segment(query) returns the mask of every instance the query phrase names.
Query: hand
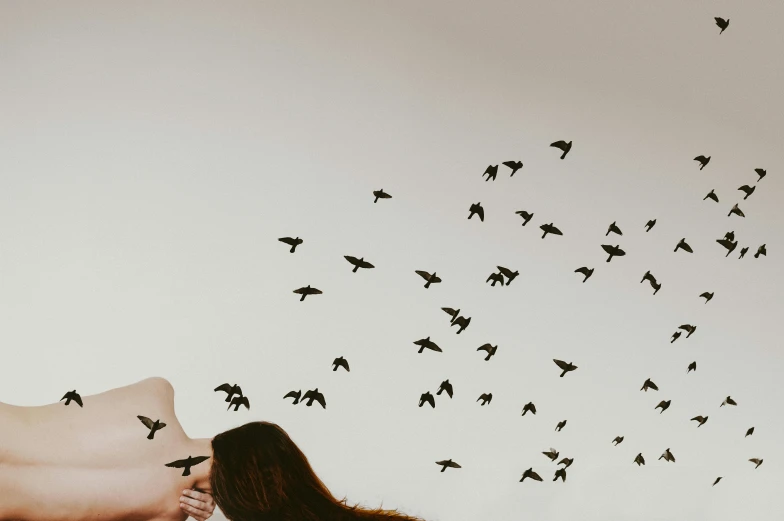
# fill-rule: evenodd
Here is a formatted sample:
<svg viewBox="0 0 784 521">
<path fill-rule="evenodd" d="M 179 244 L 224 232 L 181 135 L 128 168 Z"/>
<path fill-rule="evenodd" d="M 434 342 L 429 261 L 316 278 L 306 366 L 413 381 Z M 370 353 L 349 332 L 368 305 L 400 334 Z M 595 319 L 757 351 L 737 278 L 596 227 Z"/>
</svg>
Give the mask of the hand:
<svg viewBox="0 0 784 521">
<path fill-rule="evenodd" d="M 210 494 L 190 489 L 185 489 L 180 499 L 180 508 L 191 517 L 199 521 L 204 521 L 212 516 L 215 506 L 213 498 Z"/>
</svg>

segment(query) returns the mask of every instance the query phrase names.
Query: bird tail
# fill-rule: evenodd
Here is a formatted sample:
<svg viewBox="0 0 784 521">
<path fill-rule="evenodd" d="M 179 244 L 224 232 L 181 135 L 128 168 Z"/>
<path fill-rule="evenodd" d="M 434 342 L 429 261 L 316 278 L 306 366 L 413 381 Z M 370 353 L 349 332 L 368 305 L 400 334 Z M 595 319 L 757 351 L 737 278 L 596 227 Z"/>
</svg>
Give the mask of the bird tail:
<svg viewBox="0 0 784 521">
<path fill-rule="evenodd" d="M 613 256 L 614 255 L 610 254 L 607 259 L 606 262 L 610 262 Z"/>
<path fill-rule="evenodd" d="M 376 196 L 374 200 L 374 203 L 377 203 L 378 199 L 378 196 Z"/>
<path fill-rule="evenodd" d="M 300 299 L 300 301 L 304 301 L 304 300 L 306 296 L 306 294 L 303 294 Z"/>
<path fill-rule="evenodd" d="M 567 151 L 564 151 L 562 155 L 560 157 L 561 160 L 563 160 L 567 154 L 568 153 L 568 149 Z"/>
<path fill-rule="evenodd" d="M 561 373 L 560 377 L 563 377 L 565 375 L 567 371 L 565 370 Z"/>
<path fill-rule="evenodd" d="M 352 273 L 354 273 L 358 271 L 359 266 L 357 264 L 357 267 L 356 265 L 352 271 Z"/>
<path fill-rule="evenodd" d="M 154 433 L 155 432 L 152 428 L 148 436 L 147 435 L 147 439 L 153 439 Z"/>
<path fill-rule="evenodd" d="M 429 288 L 431 282 L 432 281 L 428 280 L 425 285 L 424 288 Z"/>
</svg>

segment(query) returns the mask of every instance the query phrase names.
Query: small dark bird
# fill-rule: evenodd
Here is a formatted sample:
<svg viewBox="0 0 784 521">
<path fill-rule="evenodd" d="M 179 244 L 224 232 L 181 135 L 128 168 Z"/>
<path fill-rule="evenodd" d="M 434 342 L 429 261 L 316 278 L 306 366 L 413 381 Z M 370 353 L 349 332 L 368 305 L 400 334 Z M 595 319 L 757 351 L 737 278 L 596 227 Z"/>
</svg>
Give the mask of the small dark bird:
<svg viewBox="0 0 784 521">
<path fill-rule="evenodd" d="M 764 245 L 759 246 L 757 251 L 754 255 L 754 258 L 759 258 L 760 255 L 766 256 L 766 244 L 762 244 Z"/>
<path fill-rule="evenodd" d="M 688 333 L 686 338 L 690 337 L 696 330 L 697 327 L 689 324 L 684 324 L 678 327 L 678 329 L 683 330 L 688 332 Z"/>
<path fill-rule="evenodd" d="M 510 285 L 513 280 L 519 275 L 519 271 L 515 271 L 513 272 L 509 269 L 501 266 L 497 266 L 497 268 L 501 274 L 507 278 L 506 285 Z"/>
<path fill-rule="evenodd" d="M 318 391 L 318 387 L 313 390 L 308 390 L 303 396 L 301 401 L 307 400 L 306 405 L 308 407 L 312 406 L 314 400 L 318 402 L 322 407 L 322 408 L 326 409 L 326 403 L 324 395 Z"/>
<path fill-rule="evenodd" d="M 720 406 L 728 405 L 737 406 L 737 403 L 730 397 L 732 396 L 727 396 L 727 397 L 724 401 Z"/>
<path fill-rule="evenodd" d="M 543 233 L 542 238 L 543 240 L 544 238 L 548 233 L 556 235 L 563 235 L 561 231 L 552 224 L 554 223 L 548 223 L 550 224 L 545 224 L 539 227 L 544 231 L 544 235 Z"/>
<path fill-rule="evenodd" d="M 664 459 L 667 461 L 671 462 L 675 462 L 675 458 L 668 447 L 665 452 L 660 456 L 659 460 Z"/>
<path fill-rule="evenodd" d="M 704 424 L 708 420 L 708 416 L 702 417 L 704 416 L 699 415 L 691 419 L 691 421 L 698 421 L 699 423 L 698 428 Z"/>
<path fill-rule="evenodd" d="M 233 406 L 235 406 L 235 411 L 238 411 L 240 405 L 244 405 L 248 411 L 250 408 L 249 401 L 246 396 L 237 396 L 232 399 L 228 408 L 226 409 L 229 410 Z"/>
<path fill-rule="evenodd" d="M 522 161 L 506 161 L 502 163 L 511 169 L 512 169 L 510 176 L 511 177 L 520 169 L 524 166 L 523 165 Z"/>
<path fill-rule="evenodd" d="M 758 179 L 758 183 L 763 178 L 766 176 L 766 170 L 761 168 L 755 168 L 755 172 L 758 174 L 759 178 Z"/>
<path fill-rule="evenodd" d="M 232 398 L 235 394 L 242 396 L 242 391 L 239 385 L 235 384 L 236 385 L 231 385 L 227 383 L 224 383 L 215 388 L 214 392 L 222 391 L 227 393 L 226 402 L 230 402 Z"/>
<path fill-rule="evenodd" d="M 752 187 L 748 185 L 742 185 L 742 186 L 738 188 L 738 190 L 743 191 L 746 195 L 744 196 L 744 200 L 748 198 L 754 191 L 756 187 Z"/>
<path fill-rule="evenodd" d="M 676 246 L 674 250 L 676 253 L 679 248 L 689 253 L 693 253 L 693 251 L 691 247 L 685 242 L 685 238 L 682 238 Z"/>
<path fill-rule="evenodd" d="M 672 338 L 671 343 L 672 343 L 678 339 L 681 335 L 682 334 L 678 331 L 676 331 L 672 336 Z"/>
<path fill-rule="evenodd" d="M 582 267 L 577 269 L 573 272 L 578 273 L 584 275 L 584 280 L 581 282 L 585 283 L 590 276 L 591 276 L 594 271 L 594 269 L 590 269 L 586 267 Z"/>
<path fill-rule="evenodd" d="M 746 247 L 745 247 L 740 250 L 740 254 L 739 259 L 745 258 L 744 257 L 747 252 L 748 252 L 749 248 L 748 246 Z"/>
<path fill-rule="evenodd" d="M 693 159 L 701 164 L 700 170 L 702 170 L 709 162 L 711 158 L 711 156 L 707 157 L 703 155 L 698 156 Z"/>
<path fill-rule="evenodd" d="M 618 245 L 614 246 L 610 245 L 602 245 L 602 247 L 609 256 L 605 262 L 610 262 L 614 256 L 623 256 L 626 254 L 624 250 L 620 249 Z"/>
<path fill-rule="evenodd" d="M 635 457 L 634 462 L 638 464 L 638 466 L 645 465 L 645 461 L 641 453 L 640 453 Z"/>
<path fill-rule="evenodd" d="M 477 400 L 477 401 L 482 400 L 483 402 L 481 405 L 483 406 L 488 403 L 492 400 L 492 393 L 484 393 L 483 392 Z"/>
<path fill-rule="evenodd" d="M 289 398 L 294 398 L 293 402 L 292 402 L 295 406 L 300 400 L 302 394 L 300 389 L 299 391 L 291 391 L 288 393 L 283 397 L 284 399 Z"/>
<path fill-rule="evenodd" d="M 729 23 L 729 18 L 725 20 L 725 19 L 718 17 L 714 17 L 716 25 L 720 27 L 721 29 L 720 34 L 728 27 Z"/>
<path fill-rule="evenodd" d="M 543 454 L 553 461 L 554 461 L 558 458 L 559 454 L 559 452 L 555 449 L 550 447 L 550 451 L 543 452 Z"/>
<path fill-rule="evenodd" d="M 739 209 L 737 202 L 733 207 L 728 214 L 728 218 L 733 213 L 741 217 L 745 217 L 745 215 L 740 208 Z"/>
<path fill-rule="evenodd" d="M 374 203 L 378 203 L 377 202 L 379 198 L 386 199 L 391 198 L 392 196 L 384 192 L 383 189 L 379 189 L 381 190 L 374 191 L 373 194 L 375 196 Z"/>
<path fill-rule="evenodd" d="M 489 343 L 487 343 L 477 348 L 477 351 L 483 350 L 487 352 L 488 353 L 484 360 L 487 361 L 496 353 L 498 346 L 499 345 L 493 346 Z"/>
<path fill-rule="evenodd" d="M 422 407 L 426 402 L 430 404 L 432 408 L 435 408 L 435 400 L 433 395 L 428 391 L 427 391 L 420 396 L 419 407 Z"/>
<path fill-rule="evenodd" d="M 763 459 L 753 458 L 752 458 L 748 460 L 756 464 L 755 469 L 759 467 L 763 462 Z"/>
<path fill-rule="evenodd" d="M 364 258 L 357 259 L 356 257 L 350 256 L 344 256 L 345 259 L 354 266 L 352 271 L 353 273 L 357 272 L 359 268 L 370 269 L 375 267 L 374 265 L 364 260 Z"/>
<path fill-rule="evenodd" d="M 166 427 L 166 423 L 163 423 L 158 420 L 153 421 L 149 418 L 141 415 L 137 415 L 137 417 L 150 431 L 148 435 L 147 434 L 147 439 L 153 440 L 155 432 L 165 427 Z"/>
<path fill-rule="evenodd" d="M 570 362 L 569 363 L 559 360 L 553 359 L 554 363 L 561 369 L 563 370 L 559 377 L 563 377 L 567 372 L 573 371 L 578 368 Z"/>
<path fill-rule="evenodd" d="M 565 468 L 562 468 L 555 471 L 555 476 L 553 480 L 553 481 L 557 481 L 558 478 L 561 477 L 563 482 L 565 482 L 566 478 L 566 472 Z"/>
<path fill-rule="evenodd" d="M 471 317 L 466 318 L 461 316 L 451 322 L 450 328 L 455 325 L 459 325 L 459 329 L 457 330 L 457 334 L 459 334 L 469 326 L 471 319 Z"/>
<path fill-rule="evenodd" d="M 491 178 L 494 182 L 495 181 L 497 174 L 498 169 L 498 165 L 489 165 L 485 171 L 482 175 L 483 178 L 486 174 L 488 176 L 486 180 L 488 182 Z"/>
<path fill-rule="evenodd" d="M 436 394 L 441 396 L 441 393 L 445 391 L 450 398 L 450 400 L 453 396 L 453 387 L 451 383 L 450 383 L 448 379 L 447 379 L 442 382 L 441 383 L 438 389 Z"/>
<path fill-rule="evenodd" d="M 662 400 L 655 408 L 661 408 L 660 414 L 664 412 L 667 408 L 668 409 L 671 403 L 671 400 L 665 400 L 667 401 Z"/>
<path fill-rule="evenodd" d="M 480 203 L 475 203 L 470 206 L 469 210 L 470 212 L 468 218 L 469 220 L 474 214 L 479 215 L 480 221 L 484 222 L 484 210 Z"/>
<path fill-rule="evenodd" d="M 730 241 L 734 241 L 735 239 L 734 231 L 730 231 L 725 234 L 724 239 L 726 239 Z"/>
<path fill-rule="evenodd" d="M 641 283 L 648 279 L 651 286 L 654 290 L 654 296 L 661 288 L 661 284 L 657 282 L 656 278 L 649 272 L 651 271 L 646 271 L 641 281 Z"/>
<path fill-rule="evenodd" d="M 65 404 L 66 406 L 70 404 L 71 400 L 75 401 L 80 407 L 83 407 L 83 403 L 80 395 L 74 390 L 66 393 L 60 401 L 64 399 L 66 400 Z"/>
<path fill-rule="evenodd" d="M 309 285 L 305 287 L 303 287 L 293 291 L 294 293 L 302 295 L 299 301 L 304 301 L 305 297 L 309 295 L 322 294 L 322 291 L 316 288 L 313 288 Z"/>
<path fill-rule="evenodd" d="M 723 477 L 717 477 L 712 486 L 715 486 L 722 478 Z"/>
<path fill-rule="evenodd" d="M 646 379 L 643 385 L 640 390 L 643 391 L 647 392 L 648 389 L 653 389 L 651 390 L 657 391 L 659 390 L 658 386 L 649 378 L 647 379 Z"/>
<path fill-rule="evenodd" d="M 429 349 L 438 352 L 442 352 L 442 349 L 433 342 L 431 341 L 429 335 L 427 338 L 418 340 L 412 343 L 416 345 L 421 346 L 417 353 L 422 353 L 425 349 Z"/>
<path fill-rule="evenodd" d="M 714 292 L 705 292 L 700 295 L 700 297 L 707 299 L 705 301 L 706 304 L 713 298 L 714 294 Z"/>
<path fill-rule="evenodd" d="M 350 371 L 348 361 L 342 356 L 339 357 L 334 359 L 332 364 L 333 366 L 333 371 L 337 371 L 338 367 L 342 367 L 348 372 Z"/>
<path fill-rule="evenodd" d="M 654 292 L 654 296 L 661 288 L 661 283 L 651 283 L 652 288 L 653 286 Z"/>
<path fill-rule="evenodd" d="M 461 468 L 461 466 L 450 459 L 448 460 L 442 460 L 435 463 L 442 466 L 441 472 L 445 471 L 447 467 L 457 468 Z"/>
<path fill-rule="evenodd" d="M 164 465 L 168 467 L 179 468 L 183 468 L 185 469 L 182 476 L 189 476 L 191 467 L 203 462 L 210 458 L 207 456 L 199 456 L 194 458 L 189 455 L 187 459 L 177 460 Z"/>
<path fill-rule="evenodd" d="M 454 310 L 456 309 L 445 307 L 440 308 L 452 317 L 449 323 L 453 323 L 458 316 L 460 309 Z"/>
<path fill-rule="evenodd" d="M 748 436 L 753 434 L 754 430 L 754 427 L 752 427 L 748 429 L 744 437 L 748 437 Z"/>
<path fill-rule="evenodd" d="M 645 226 L 647 229 L 646 228 L 646 233 L 649 232 L 656 223 L 656 219 L 654 219 L 648 221 Z"/>
<path fill-rule="evenodd" d="M 696 361 L 694 361 L 690 363 L 687 368 L 687 374 L 692 371 L 696 371 L 697 366 Z"/>
<path fill-rule="evenodd" d="M 279 241 L 287 244 L 291 246 L 290 253 L 294 253 L 297 246 L 303 243 L 303 240 L 298 237 L 294 238 L 288 237 L 278 238 Z"/>
<path fill-rule="evenodd" d="M 423 288 L 429 288 L 432 283 L 439 283 L 443 280 L 437 276 L 435 271 L 431 274 L 425 271 L 419 270 L 415 270 L 415 272 L 427 281 Z"/>
<path fill-rule="evenodd" d="M 535 406 L 531 401 L 524 406 L 521 416 L 525 416 L 526 413 L 530 411 L 531 413 L 535 415 L 536 414 L 536 410 Z"/>
<path fill-rule="evenodd" d="M 609 225 L 606 235 L 607 236 L 612 232 L 617 234 L 622 236 L 622 232 L 619 227 L 618 228 L 615 221 Z"/>
<path fill-rule="evenodd" d="M 562 468 L 566 469 L 567 468 L 573 463 L 574 459 L 575 458 L 564 458 L 557 464 L 562 464 L 566 465 Z"/>
<path fill-rule="evenodd" d="M 488 282 L 492 281 L 491 287 L 494 287 L 499 281 L 502 287 L 504 284 L 504 279 L 502 274 L 500 273 L 493 273 L 487 278 L 486 282 Z"/>
<path fill-rule="evenodd" d="M 530 221 L 534 214 L 526 211 L 517 211 L 514 213 L 521 216 L 524 220 L 522 226 L 524 226 Z"/>
<path fill-rule="evenodd" d="M 705 200 L 709 198 L 713 200 L 718 203 L 720 201 L 719 200 L 713 189 L 702 199 Z"/>
<path fill-rule="evenodd" d="M 726 257 L 737 247 L 738 243 L 738 241 L 733 242 L 727 239 L 719 239 L 715 241 L 724 247 L 728 250 L 726 255 L 724 256 Z"/>
<path fill-rule="evenodd" d="M 566 142 L 562 140 L 559 140 L 554 142 L 549 146 L 557 148 L 563 151 L 563 153 L 559 158 L 563 160 L 572 147 L 572 141 Z"/>
<path fill-rule="evenodd" d="M 560 432 L 567 422 L 567 420 L 564 420 L 560 422 L 556 425 L 555 431 Z"/>
<path fill-rule="evenodd" d="M 624 439 L 624 436 L 618 436 L 611 442 L 616 446 L 621 443 Z"/>
<path fill-rule="evenodd" d="M 522 482 L 527 478 L 538 481 L 543 481 L 541 477 L 531 468 L 530 468 L 524 472 L 521 479 L 520 478 L 520 482 Z"/>
</svg>

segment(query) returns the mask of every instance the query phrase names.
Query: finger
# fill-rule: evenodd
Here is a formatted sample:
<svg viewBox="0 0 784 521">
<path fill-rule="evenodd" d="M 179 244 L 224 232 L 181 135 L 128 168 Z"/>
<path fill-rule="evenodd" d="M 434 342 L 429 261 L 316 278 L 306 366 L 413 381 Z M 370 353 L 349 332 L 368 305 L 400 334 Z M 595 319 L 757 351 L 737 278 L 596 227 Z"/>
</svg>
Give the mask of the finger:
<svg viewBox="0 0 784 521">
<path fill-rule="evenodd" d="M 201 492 L 191 489 L 186 489 L 183 491 L 183 495 L 190 497 L 198 501 L 200 501 L 214 509 L 214 501 L 212 495 L 207 493 Z"/>
<path fill-rule="evenodd" d="M 180 503 L 188 506 L 198 510 L 207 511 L 207 504 L 203 502 L 196 500 L 190 498 L 185 496 L 180 496 Z"/>
<path fill-rule="evenodd" d="M 201 521 L 203 521 L 212 515 L 211 513 L 203 511 L 203 510 L 196 508 L 184 503 L 180 503 L 180 507 L 183 511 L 187 513 L 192 517 Z"/>
</svg>

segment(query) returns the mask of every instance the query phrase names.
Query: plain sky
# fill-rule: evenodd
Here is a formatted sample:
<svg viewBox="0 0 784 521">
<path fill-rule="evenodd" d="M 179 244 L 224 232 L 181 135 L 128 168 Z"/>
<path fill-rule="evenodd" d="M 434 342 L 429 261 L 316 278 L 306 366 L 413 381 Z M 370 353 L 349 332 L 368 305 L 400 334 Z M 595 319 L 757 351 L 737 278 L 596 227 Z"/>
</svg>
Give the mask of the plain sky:
<svg viewBox="0 0 784 521">
<path fill-rule="evenodd" d="M 368 506 L 395 508 L 431 521 L 520 520 L 755 520 L 783 518 L 782 343 L 782 179 L 784 4 L 777 1 L 451 1 L 378 2 L 2 2 L 0 10 L 0 400 L 17 405 L 53 404 L 69 389 L 87 396 L 156 375 L 173 382 L 177 416 L 190 437 L 207 437 L 254 419 L 278 423 L 293 437 L 335 496 Z M 217 384 L 240 383 L 252 409 L 227 412 Z M 291 406 L 284 393 L 319 387 L 328 407 Z M 557 466 L 541 454 L 551 446 L 575 460 L 564 483 L 551 481 Z M 455 397 L 437 396 L 435 409 L 417 407 L 419 396 L 449 378 Z M 492 287 L 484 281 L 500 265 L 521 272 L 511 285 Z M 484 168 L 512 159 L 525 164 L 512 178 L 502 164 L 496 181 L 483 181 Z M 459 307 L 472 324 L 458 337 L 442 307 Z M 444 281 L 426 290 L 414 270 L 437 271 Z M 715 241 L 732 229 L 740 245 L 730 256 Z M 343 255 L 364 256 L 375 268 L 354 273 Z M 444 350 L 419 354 L 413 342 L 428 335 Z M 628 253 L 608 263 L 600 244 L 618 244 Z M 670 343 L 672 333 L 685 322 L 699 327 L 693 335 Z M 324 292 L 300 302 L 293 290 L 309 283 Z M 552 358 L 573 361 L 579 369 L 561 378 Z M 467 220 L 469 206 L 478 201 L 485 207 L 486 221 Z M 565 161 L 549 143 L 561 139 L 575 143 Z M 551 221 L 564 233 L 541 240 L 540 225 Z M 663 284 L 658 294 L 640 280 L 647 269 Z M 488 341 L 499 349 L 487 363 L 475 349 Z M 544 477 L 542 483 L 518 480 L 529 466 Z M 435 461 L 450 458 L 463 466 L 440 473 Z M 352 370 L 332 372 L 331 361 L 342 354 Z M 304 238 L 294 255 L 277 238 Z M 574 270 L 583 265 L 596 269 L 586 284 Z M 372 191 L 382 188 L 394 197 L 374 204 Z M 648 376 L 659 385 L 659 392 L 638 390 Z M 672 252 L 683 236 L 695 253 Z M 538 414 L 521 417 L 522 406 L 531 400 Z M 515 210 L 535 212 L 525 228 Z M 664 398 L 673 404 L 663 415 L 653 408 Z M 747 217 L 726 216 L 737 201 Z M 614 220 L 624 235 L 604 237 Z M 722 35 L 713 16 L 731 19 Z M 485 391 L 494 395 L 486 407 L 475 401 Z M 669 446 L 677 462 L 657 460 Z M 738 186 L 757 185 L 746 201 Z M 647 459 L 644 468 L 631 463 L 639 451 Z M 693 157 L 712 156 L 703 171 Z M 699 430 L 690 417 L 710 416 Z M 728 394 L 740 405 L 719 408 Z M 721 202 L 702 199 L 713 188 Z M 752 255 L 765 242 L 769 256 Z M 709 304 L 697 295 L 716 292 Z M 768 169 L 759 183 L 754 168 Z M 766 461 L 755 471 L 752 456 Z"/>
</svg>

